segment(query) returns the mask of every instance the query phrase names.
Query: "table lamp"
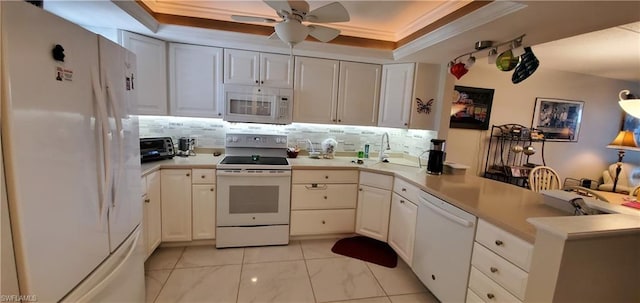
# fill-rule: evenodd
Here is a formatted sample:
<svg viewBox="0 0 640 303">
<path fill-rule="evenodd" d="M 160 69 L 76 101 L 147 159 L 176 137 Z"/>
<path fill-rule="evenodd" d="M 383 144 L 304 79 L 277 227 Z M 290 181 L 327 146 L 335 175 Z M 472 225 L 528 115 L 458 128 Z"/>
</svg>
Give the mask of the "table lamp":
<svg viewBox="0 0 640 303">
<path fill-rule="evenodd" d="M 616 193 L 616 188 L 620 173 L 622 169 L 622 161 L 626 150 L 638 150 L 638 146 L 635 140 L 634 133 L 630 131 L 620 131 L 613 141 L 606 147 L 611 148 L 618 149 L 618 160 L 617 164 L 615 177 L 612 191 Z"/>
</svg>

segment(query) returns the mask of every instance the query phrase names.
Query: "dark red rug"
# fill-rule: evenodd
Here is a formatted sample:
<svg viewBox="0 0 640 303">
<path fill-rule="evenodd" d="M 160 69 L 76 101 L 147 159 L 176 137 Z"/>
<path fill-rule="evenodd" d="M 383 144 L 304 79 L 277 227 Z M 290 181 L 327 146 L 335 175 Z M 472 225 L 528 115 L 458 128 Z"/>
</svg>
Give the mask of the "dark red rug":
<svg viewBox="0 0 640 303">
<path fill-rule="evenodd" d="M 397 255 L 393 249 L 386 243 L 377 240 L 362 236 L 354 236 L 356 237 L 345 238 L 336 242 L 332 248 L 332 252 L 346 256 L 358 259 L 391 268 L 397 267 Z"/>
</svg>

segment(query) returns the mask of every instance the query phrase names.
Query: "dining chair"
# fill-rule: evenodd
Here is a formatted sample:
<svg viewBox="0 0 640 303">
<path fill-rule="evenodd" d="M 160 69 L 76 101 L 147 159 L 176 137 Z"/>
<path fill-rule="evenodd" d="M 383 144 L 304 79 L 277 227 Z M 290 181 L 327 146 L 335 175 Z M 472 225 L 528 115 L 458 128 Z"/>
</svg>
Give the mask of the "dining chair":
<svg viewBox="0 0 640 303">
<path fill-rule="evenodd" d="M 635 197 L 639 197 L 640 195 L 640 185 L 636 186 L 629 192 L 629 194 L 630 196 Z"/>
<path fill-rule="evenodd" d="M 557 172 L 551 168 L 546 166 L 537 166 L 530 171 L 528 179 L 529 186 L 532 191 L 538 192 L 542 190 L 560 189 L 560 178 Z"/>
</svg>

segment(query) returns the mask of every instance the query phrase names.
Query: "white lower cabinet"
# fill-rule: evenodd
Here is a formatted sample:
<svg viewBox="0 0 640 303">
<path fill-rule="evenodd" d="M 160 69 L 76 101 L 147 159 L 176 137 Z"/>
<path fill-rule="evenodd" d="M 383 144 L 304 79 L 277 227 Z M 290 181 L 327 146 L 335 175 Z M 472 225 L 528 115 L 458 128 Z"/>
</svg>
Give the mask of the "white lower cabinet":
<svg viewBox="0 0 640 303">
<path fill-rule="evenodd" d="M 355 210 L 357 201 L 358 175 L 358 170 L 293 170 L 292 176 L 290 236 L 313 235 L 347 233 L 353 233 L 355 229 Z"/>
<path fill-rule="evenodd" d="M 393 179 L 393 191 L 390 210 L 388 239 L 388 243 L 405 262 L 411 267 L 413 263 L 413 257 L 415 237 L 416 222 L 418 209 L 417 204 L 419 189 L 415 186 L 399 178 Z"/>
<path fill-rule="evenodd" d="M 472 258 L 472 264 L 468 287 L 485 302 L 520 302 L 525 301 L 525 294 L 528 281 L 528 272 L 530 265 L 533 245 L 481 219 L 478 222 Z"/>
<path fill-rule="evenodd" d="M 415 204 L 393 192 L 391 204 L 389 224 L 388 243 L 395 251 L 408 265 L 412 266 L 415 235 L 415 230 L 418 208 Z"/>
<path fill-rule="evenodd" d="M 192 200 L 191 169 L 161 169 L 161 194 L 162 216 L 162 242 L 181 241 L 192 241 Z"/>
<path fill-rule="evenodd" d="M 147 257 L 151 255 L 161 242 L 161 190 L 160 171 L 155 171 L 143 177 L 145 188 L 145 194 L 143 197 L 143 220 L 145 251 Z"/>
<path fill-rule="evenodd" d="M 216 197 L 216 188 L 214 184 L 193 184 L 192 188 L 192 240 L 215 239 Z"/>
<path fill-rule="evenodd" d="M 361 172 L 360 175 L 356 221 L 356 233 L 385 242 L 387 242 L 389 219 L 391 200 L 391 190 L 393 182 L 393 176 L 378 174 L 367 172 Z"/>
</svg>

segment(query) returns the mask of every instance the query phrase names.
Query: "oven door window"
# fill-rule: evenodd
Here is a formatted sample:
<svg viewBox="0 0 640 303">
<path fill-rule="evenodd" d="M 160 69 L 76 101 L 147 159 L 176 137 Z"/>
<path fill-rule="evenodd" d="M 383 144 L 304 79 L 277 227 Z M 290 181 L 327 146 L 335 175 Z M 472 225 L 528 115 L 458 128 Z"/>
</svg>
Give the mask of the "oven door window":
<svg viewBox="0 0 640 303">
<path fill-rule="evenodd" d="M 253 185 L 249 186 L 229 186 L 229 201 L 231 201 L 229 208 L 229 213 L 232 214 L 278 213 L 279 209 L 279 193 L 280 189 L 278 185 L 258 186 Z"/>
</svg>

